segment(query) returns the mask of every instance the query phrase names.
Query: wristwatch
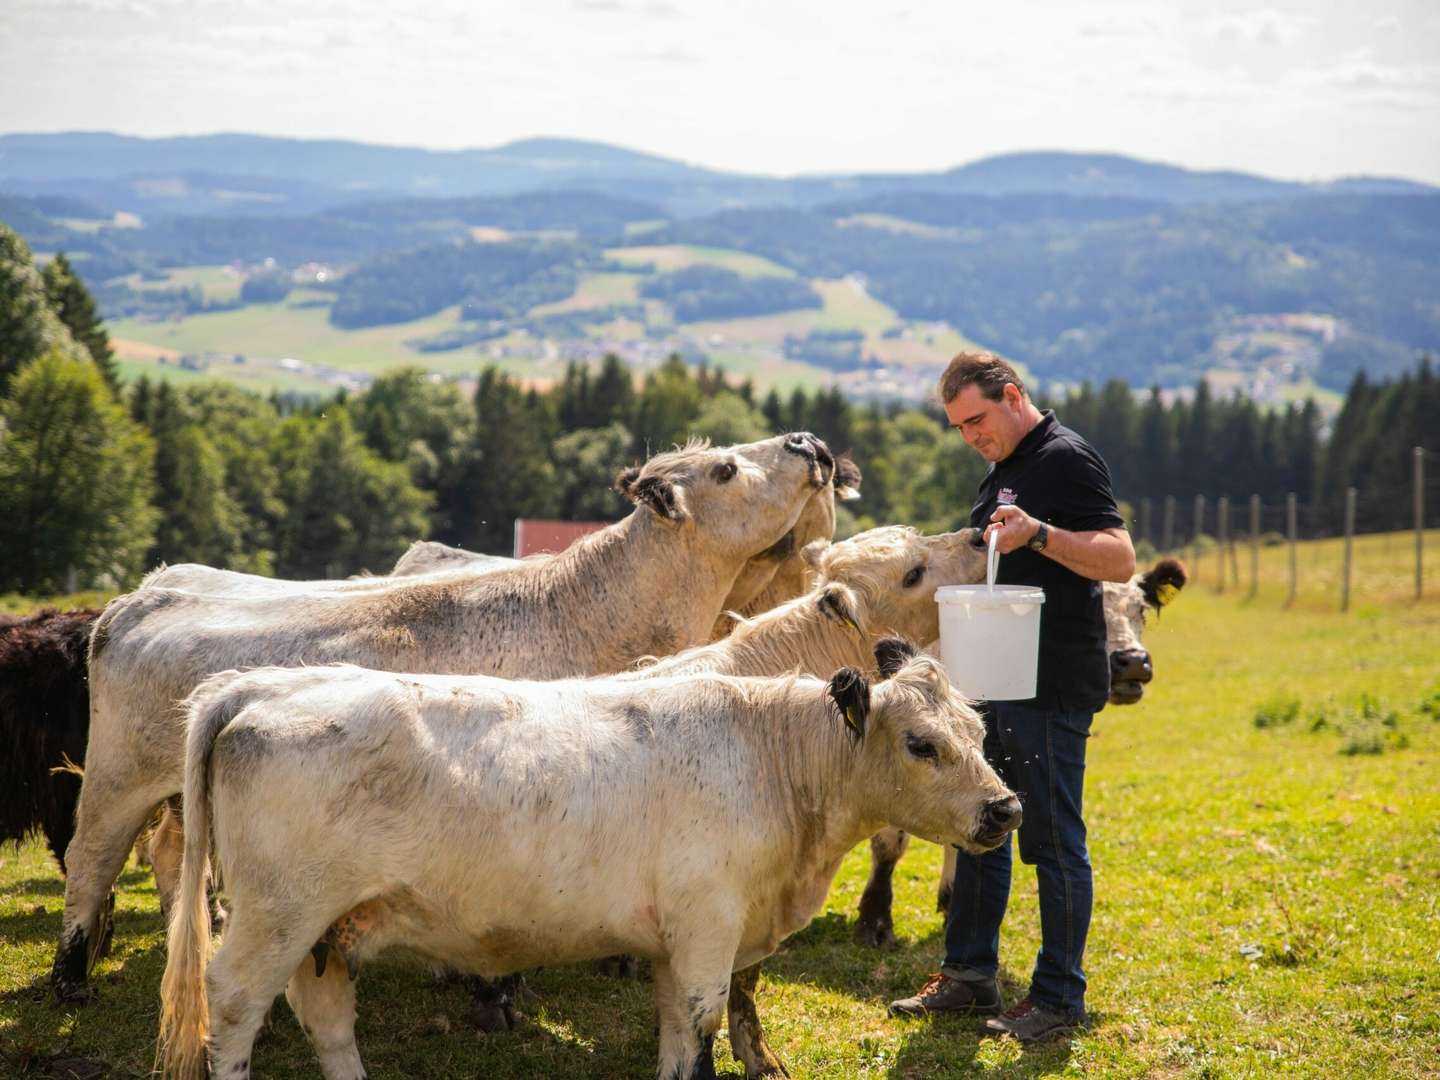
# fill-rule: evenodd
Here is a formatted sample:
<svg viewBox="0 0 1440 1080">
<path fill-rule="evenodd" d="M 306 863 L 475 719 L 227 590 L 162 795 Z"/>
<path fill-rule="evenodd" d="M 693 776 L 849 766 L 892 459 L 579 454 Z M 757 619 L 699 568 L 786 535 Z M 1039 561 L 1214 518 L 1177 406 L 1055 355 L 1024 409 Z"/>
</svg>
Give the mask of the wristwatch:
<svg viewBox="0 0 1440 1080">
<path fill-rule="evenodd" d="M 1048 526 L 1044 523 L 1040 521 L 1036 532 L 1028 542 L 1026 547 L 1038 552 L 1042 551 L 1046 548 L 1048 541 Z"/>
</svg>

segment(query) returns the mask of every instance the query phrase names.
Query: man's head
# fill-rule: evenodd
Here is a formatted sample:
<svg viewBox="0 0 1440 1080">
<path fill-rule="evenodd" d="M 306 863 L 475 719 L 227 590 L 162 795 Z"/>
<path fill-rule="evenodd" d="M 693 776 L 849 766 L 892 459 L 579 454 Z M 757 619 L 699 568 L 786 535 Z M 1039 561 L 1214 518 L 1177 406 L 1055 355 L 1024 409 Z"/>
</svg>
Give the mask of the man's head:
<svg viewBox="0 0 1440 1080">
<path fill-rule="evenodd" d="M 952 359 L 940 381 L 939 395 L 951 425 L 960 432 L 970 446 L 990 462 L 1005 460 L 1041 417 L 1027 395 L 1022 380 L 1010 364 L 990 352 L 962 352 Z"/>
</svg>

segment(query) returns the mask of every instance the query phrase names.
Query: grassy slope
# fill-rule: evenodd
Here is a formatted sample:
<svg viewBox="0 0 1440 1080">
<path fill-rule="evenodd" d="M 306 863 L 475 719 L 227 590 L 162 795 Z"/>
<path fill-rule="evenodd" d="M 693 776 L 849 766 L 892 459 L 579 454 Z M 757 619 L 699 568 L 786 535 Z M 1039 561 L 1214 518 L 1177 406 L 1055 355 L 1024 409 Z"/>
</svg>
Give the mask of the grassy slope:
<svg viewBox="0 0 1440 1080">
<path fill-rule="evenodd" d="M 258 390 L 324 391 L 332 388 L 316 377 L 279 368 L 275 361 L 290 356 L 315 364 L 372 373 L 408 363 L 449 374 L 470 374 L 491 359 L 491 348 L 507 345 L 525 350 L 534 344 L 516 336 L 448 352 L 422 354 L 405 344 L 408 340 L 432 335 L 455 326 L 457 308 L 409 323 L 345 332 L 329 324 L 327 308 L 295 306 L 328 296 L 312 290 L 297 290 L 285 301 L 161 322 L 119 320 L 110 325 L 125 378 L 143 375 L 187 382 L 211 377 L 229 379 Z M 785 360 L 780 349 L 786 335 L 802 336 L 813 330 L 859 329 L 865 333 L 864 351 L 888 363 L 940 365 L 967 343 L 955 332 L 937 334 L 920 327 L 910 338 L 883 338 L 883 331 L 901 321 L 893 310 L 849 281 L 814 281 L 824 307 L 758 317 L 686 324 L 677 329 L 706 343 L 713 359 L 735 374 L 753 377 L 762 389 L 823 386 L 831 376 L 816 367 Z M 698 264 L 718 265 L 745 275 L 795 276 L 793 272 L 757 255 L 690 244 L 611 249 L 606 254 L 617 262 L 667 271 Z M 535 308 L 528 314 L 540 316 L 636 302 L 642 273 L 609 272 L 584 275 L 574 296 Z M 225 267 L 192 267 L 173 271 L 165 282 L 135 283 L 139 288 L 199 284 L 208 298 L 230 298 L 239 290 L 238 278 Z M 246 355 L 245 365 L 216 361 L 203 375 L 159 360 L 162 352 L 171 362 L 180 354 Z M 564 370 L 561 360 L 515 357 L 502 365 L 520 375 L 553 377 Z M 644 327 L 628 320 L 590 329 L 591 337 L 616 340 L 644 337 Z M 670 327 L 668 308 L 648 301 L 651 325 Z"/>
<path fill-rule="evenodd" d="M 773 1043 L 798 1077 L 1265 1076 L 1433 1076 L 1440 1040 L 1440 939 L 1435 898 L 1440 889 L 1440 723 L 1415 715 L 1417 700 L 1440 681 L 1440 588 L 1420 606 L 1408 600 L 1408 537 L 1369 537 L 1358 546 L 1356 610 L 1341 616 L 1322 571 L 1339 563 L 1335 541 L 1306 545 L 1301 559 L 1304 587 L 1296 609 L 1282 610 L 1283 562 L 1267 558 L 1260 598 L 1215 594 L 1213 563 L 1148 632 L 1159 679 L 1144 704 L 1100 714 L 1091 748 L 1088 802 L 1098 899 L 1088 955 L 1095 1028 L 1076 1042 L 1032 1049 L 978 1039 L 970 1023 L 889 1021 L 883 1003 L 913 990 L 936 965 L 942 945 L 932 899 L 940 851 L 920 843 L 896 872 L 898 950 L 883 954 L 862 952 L 848 942 L 848 927 L 868 866 L 861 850 L 847 860 L 824 912 L 768 963 L 760 1003 Z M 359 1037 L 372 1077 L 617 1077 L 649 1074 L 655 1049 L 648 984 L 613 983 L 584 970 L 550 969 L 531 979 L 542 1000 L 531 1025 L 514 1037 L 480 1037 L 470 1029 L 463 995 L 395 962 L 369 967 L 361 981 Z M 95 1056 L 134 1076 L 149 1068 L 163 947 L 149 872 L 131 868 L 122 880 L 115 950 L 99 969 L 100 1003 L 82 1010 L 56 1009 L 43 1001 L 43 980 L 59 924 L 61 882 L 39 847 L 31 845 L 0 863 L 0 1074 L 37 1055 Z M 1295 695 L 1307 706 L 1370 692 L 1398 710 L 1410 746 L 1375 756 L 1341 754 L 1344 736 L 1297 723 L 1258 731 L 1254 709 L 1279 691 Z M 1032 873 L 1020 866 L 1001 954 L 1011 994 L 1022 991 L 1039 938 Z M 256 1050 L 257 1076 L 312 1076 L 315 1062 L 285 1005 L 277 1004 L 274 1030 Z M 722 1075 L 740 1074 L 727 1052 L 719 1056 Z"/>
</svg>

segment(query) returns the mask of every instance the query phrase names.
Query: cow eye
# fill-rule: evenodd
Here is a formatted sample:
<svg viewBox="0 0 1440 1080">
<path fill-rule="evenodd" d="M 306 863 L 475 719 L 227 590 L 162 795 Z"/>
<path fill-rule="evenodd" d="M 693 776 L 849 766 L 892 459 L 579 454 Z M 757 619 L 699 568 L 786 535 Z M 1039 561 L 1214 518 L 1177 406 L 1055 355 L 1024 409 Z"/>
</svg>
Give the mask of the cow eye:
<svg viewBox="0 0 1440 1080">
<path fill-rule="evenodd" d="M 714 467 L 712 471 L 712 476 L 716 482 L 723 484 L 732 480 L 737 474 L 738 470 L 736 465 L 732 462 L 725 462 Z"/>
<path fill-rule="evenodd" d="M 918 585 L 924 576 L 926 568 L 922 565 L 913 568 L 905 574 L 902 583 L 904 588 L 912 588 Z"/>
<path fill-rule="evenodd" d="M 908 752 L 915 757 L 924 760 L 934 760 L 938 759 L 938 753 L 933 743 L 928 740 L 911 734 L 906 734 L 906 747 Z"/>
</svg>

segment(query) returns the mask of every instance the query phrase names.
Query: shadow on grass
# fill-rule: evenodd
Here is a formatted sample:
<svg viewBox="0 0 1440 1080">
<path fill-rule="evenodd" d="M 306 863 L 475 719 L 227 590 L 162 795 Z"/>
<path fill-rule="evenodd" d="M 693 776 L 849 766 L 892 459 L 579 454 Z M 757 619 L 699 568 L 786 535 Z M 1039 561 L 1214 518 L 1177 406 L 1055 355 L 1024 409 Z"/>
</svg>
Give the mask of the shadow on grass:
<svg viewBox="0 0 1440 1080">
<path fill-rule="evenodd" d="M 934 1018 L 926 1020 L 907 1021 L 907 1037 L 886 1075 L 905 1078 L 941 1075 L 968 1076 L 980 1072 L 991 1077 L 1010 1079 L 1064 1074 L 1071 1062 L 1072 1044 L 1067 1038 L 1026 1046 L 1008 1037 L 1003 1039 L 981 1034 L 982 1021 L 974 1018 Z M 1092 1024 L 1099 1023 L 1102 1018 L 1092 1015 Z"/>
</svg>

